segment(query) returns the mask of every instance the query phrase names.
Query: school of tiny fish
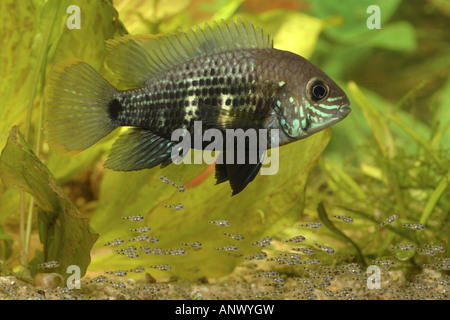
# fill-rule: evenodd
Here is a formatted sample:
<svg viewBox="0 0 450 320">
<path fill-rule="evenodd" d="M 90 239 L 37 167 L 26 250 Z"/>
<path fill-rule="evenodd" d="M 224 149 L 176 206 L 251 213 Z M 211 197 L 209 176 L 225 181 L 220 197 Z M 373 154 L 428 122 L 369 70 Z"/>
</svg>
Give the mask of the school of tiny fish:
<svg viewBox="0 0 450 320">
<path fill-rule="evenodd" d="M 192 131 L 194 121 L 206 121 L 203 129 L 216 128 L 221 130 L 238 128 L 281 129 L 280 146 L 306 138 L 344 119 L 350 112 L 348 98 L 335 82 L 308 61 L 294 54 L 274 49 L 271 37 L 261 29 L 239 19 L 235 22 L 221 22 L 174 35 L 162 36 L 158 41 L 131 36 L 109 41 L 107 45 L 109 54 L 106 64 L 120 76 L 120 80 L 133 86 L 131 90 L 117 90 L 85 62 L 73 59 L 63 62 L 50 77 L 48 108 L 45 121 L 50 148 L 70 155 L 90 147 L 119 127 L 133 127 L 117 138 L 104 167 L 120 171 L 141 170 L 159 165 L 163 168 L 173 162 L 169 157 L 174 145 L 167 137 L 176 127 Z M 340 243 L 334 248 L 327 246 L 326 232 L 319 221 L 303 222 L 296 226 L 305 229 L 305 236 L 292 233 L 264 237 L 241 233 L 230 217 L 215 217 L 208 221 L 201 221 L 210 232 L 217 232 L 217 239 L 223 239 L 223 245 L 213 247 L 194 238 L 180 240 L 175 247 L 166 248 L 151 226 L 144 225 L 146 213 L 129 212 L 121 218 L 129 233 L 127 237 L 103 240 L 101 250 L 110 250 L 119 260 L 131 262 L 131 269 L 104 270 L 104 274 L 91 279 L 82 279 L 84 288 L 115 290 L 117 297 L 135 299 L 156 299 L 175 296 L 184 299 L 346 299 L 450 299 L 450 259 L 446 255 L 446 242 L 422 243 L 420 237 L 427 233 L 425 226 L 412 220 L 404 220 L 398 214 L 386 213 L 372 225 L 380 234 L 390 232 L 395 227 L 410 235 L 406 243 L 396 242 L 386 247 L 390 253 L 366 262 L 380 268 L 384 281 L 379 289 L 366 289 L 370 276 L 355 255 L 341 255 Z M 241 262 L 233 275 L 237 290 L 226 296 L 199 290 L 200 284 L 180 285 L 171 277 L 177 266 L 166 263 L 151 264 L 152 259 L 180 259 L 202 253 L 206 250 Z M 229 182 L 233 195 L 240 193 L 253 181 L 261 165 L 263 157 L 255 164 L 244 163 L 242 172 L 233 164 L 215 165 L 217 183 Z M 399 254 L 415 254 L 421 271 L 401 283 L 398 270 L 404 262 L 395 257 Z M 161 185 L 184 196 L 189 185 L 182 184 L 182 175 L 171 177 L 161 175 Z M 67 288 L 46 289 L 45 294 L 69 299 L 89 296 Z M 6 283 L 0 277 L 0 298 L 19 298 L 20 286 Z M 161 203 L 168 215 L 181 216 L 188 211 L 183 203 Z M 349 228 L 357 224 L 357 216 L 331 215 L 337 225 Z M 60 262 L 52 260 L 36 265 L 44 273 L 60 267 Z M 144 58 L 147 49 L 155 51 L 158 60 Z M 230 30 L 246 35 L 248 43 L 241 41 Z M 282 63 L 286 57 L 295 61 L 294 68 Z M 166 278 L 155 280 L 151 275 L 161 271 Z M 271 69 L 263 70 L 261 61 L 268 61 Z M 175 52 L 161 59 L 169 47 Z M 28 299 L 43 299 L 43 295 L 30 295 Z M 143 280 L 133 280 L 133 274 L 144 276 Z M 242 254 L 244 248 L 252 248 L 251 254 Z M 297 93 L 299 87 L 305 88 L 303 95 Z M 305 65 L 304 70 L 297 67 L 300 62 Z M 309 237 L 311 231 L 318 237 Z"/>
<path fill-rule="evenodd" d="M 368 281 L 368 276 L 360 264 L 350 261 L 344 261 L 335 265 L 324 265 L 320 254 L 336 255 L 338 251 L 326 245 L 313 241 L 302 235 L 298 235 L 282 240 L 267 236 L 254 241 L 246 241 L 250 245 L 263 250 L 244 256 L 239 254 L 239 247 L 233 244 L 225 244 L 231 241 L 246 242 L 242 233 L 222 232 L 218 231 L 218 236 L 222 235 L 224 242 L 224 246 L 214 248 L 215 251 L 227 253 L 231 257 L 240 258 L 248 263 L 242 264 L 242 268 L 253 271 L 246 272 L 241 276 L 243 281 L 261 282 L 262 289 L 258 292 L 253 292 L 249 289 L 246 295 L 238 296 L 233 298 L 254 299 L 284 297 L 313 300 L 318 299 L 366 299 L 370 295 L 362 296 L 354 293 L 352 287 L 356 282 L 364 283 Z M 159 240 L 155 237 L 151 236 L 152 228 L 148 226 L 137 227 L 127 229 L 134 236 L 126 240 L 119 238 L 106 242 L 105 246 L 120 247 L 113 250 L 118 254 L 134 259 L 139 258 L 139 252 L 148 255 L 161 255 L 184 256 L 195 252 L 205 247 L 200 241 L 180 242 L 186 248 L 157 248 L 146 245 L 135 246 L 126 244 L 132 242 L 140 242 L 155 243 Z M 444 299 L 448 298 L 450 279 L 447 275 L 441 278 L 426 272 L 422 274 L 406 284 L 406 288 L 401 289 L 393 285 L 370 292 L 385 297 L 391 296 L 403 299 L 423 298 Z M 445 253 L 444 247 L 434 244 L 425 244 L 418 246 L 411 243 L 400 243 L 389 246 L 392 251 L 410 251 L 415 250 L 420 256 L 434 258 L 422 266 L 435 273 L 450 269 L 450 259 L 436 256 Z M 143 273 L 147 270 L 156 270 L 169 273 L 174 269 L 170 264 L 158 264 L 137 267 L 126 270 L 111 270 L 105 271 L 106 275 L 122 278 L 132 273 Z M 394 271 L 395 261 L 390 258 L 370 260 L 371 264 L 379 267 L 382 273 L 386 276 Z M 171 287 L 171 283 L 166 287 L 153 284 L 151 288 L 147 286 L 138 289 L 136 294 L 153 296 Z M 115 288 L 125 288 L 124 284 L 102 276 L 86 282 L 93 285 L 100 282 L 105 282 Z M 280 252 L 274 255 L 270 248 L 274 241 L 278 243 L 284 242 L 289 252 Z M 217 219 L 204 222 L 221 227 L 232 227 L 231 221 L 224 219 Z M 348 278 L 348 286 L 332 289 L 337 275 Z M 314 230 L 320 229 L 321 225 L 318 221 L 299 225 Z M 136 215 L 122 218 L 133 223 L 138 223 L 144 220 L 142 216 Z M 394 222 L 398 219 L 398 215 L 392 215 L 380 224 L 379 228 Z M 416 231 L 424 230 L 419 224 L 401 224 L 401 226 Z M 294 268 L 290 271 L 299 276 L 286 277 L 283 270 L 278 268 Z M 348 223 L 353 223 L 353 218 L 345 216 L 335 216 L 333 217 Z M 56 262 L 48 262 L 40 267 L 51 267 Z M 305 244 L 305 247 L 295 247 L 299 243 Z M 265 270 L 259 267 L 271 267 Z M 318 250 L 314 250 L 311 246 L 315 246 Z"/>
</svg>

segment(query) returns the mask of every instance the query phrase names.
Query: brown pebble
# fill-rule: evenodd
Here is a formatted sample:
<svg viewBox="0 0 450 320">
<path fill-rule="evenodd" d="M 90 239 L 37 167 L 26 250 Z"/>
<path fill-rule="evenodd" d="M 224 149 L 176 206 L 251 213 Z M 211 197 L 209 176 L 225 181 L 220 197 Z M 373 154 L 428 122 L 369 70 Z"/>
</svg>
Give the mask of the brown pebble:
<svg viewBox="0 0 450 320">
<path fill-rule="evenodd" d="M 34 285 L 37 287 L 41 287 L 49 289 L 54 289 L 58 287 L 63 287 L 64 285 L 64 280 L 62 276 L 60 274 L 56 273 L 39 273 L 35 275 L 34 280 Z"/>
<path fill-rule="evenodd" d="M 156 283 L 156 279 L 149 274 L 150 273 L 145 273 L 144 278 L 143 277 L 144 282 L 149 283 Z"/>
<path fill-rule="evenodd" d="M 197 279 L 197 281 L 198 283 L 203 284 L 208 284 L 209 282 L 207 277 L 205 276 L 203 276 Z"/>
</svg>

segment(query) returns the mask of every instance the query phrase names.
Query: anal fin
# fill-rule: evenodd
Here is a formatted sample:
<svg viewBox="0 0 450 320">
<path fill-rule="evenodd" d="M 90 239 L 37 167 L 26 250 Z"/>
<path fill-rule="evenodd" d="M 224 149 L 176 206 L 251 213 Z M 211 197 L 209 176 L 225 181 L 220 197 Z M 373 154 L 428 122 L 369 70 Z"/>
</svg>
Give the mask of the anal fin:
<svg viewBox="0 0 450 320">
<path fill-rule="evenodd" d="M 218 184 L 229 180 L 232 191 L 232 196 L 237 194 L 244 190 L 247 185 L 254 180 L 260 169 L 266 152 L 259 152 L 258 157 L 256 163 L 250 163 L 250 161 L 247 153 L 246 152 L 245 163 L 239 165 L 236 161 L 236 156 L 233 163 L 226 163 L 226 152 L 223 152 L 222 155 L 224 163 L 222 164 L 216 164 L 216 183 Z M 233 153 L 236 155 L 236 149 Z"/>
<path fill-rule="evenodd" d="M 173 142 L 157 135 L 147 130 L 139 128 L 132 128 L 125 132 L 117 139 L 112 148 L 109 156 L 105 164 L 105 167 L 117 171 L 129 171 L 145 169 L 154 167 L 161 163 L 167 164 L 171 158 L 171 154 L 173 147 Z"/>
<path fill-rule="evenodd" d="M 219 184 L 229 180 L 229 175 L 228 177 L 227 169 L 225 164 L 217 164 L 216 162 L 215 167 L 215 172 L 216 184 Z"/>
</svg>

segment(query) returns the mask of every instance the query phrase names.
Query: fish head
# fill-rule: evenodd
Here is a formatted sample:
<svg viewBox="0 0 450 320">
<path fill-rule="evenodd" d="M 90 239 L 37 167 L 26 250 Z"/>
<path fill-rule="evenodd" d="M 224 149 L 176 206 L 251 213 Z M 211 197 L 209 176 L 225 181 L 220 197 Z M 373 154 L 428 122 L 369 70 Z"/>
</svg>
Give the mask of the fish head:
<svg viewBox="0 0 450 320">
<path fill-rule="evenodd" d="M 280 125 L 286 137 L 291 141 L 302 139 L 327 128 L 344 119 L 351 112 L 349 99 L 343 90 L 330 78 L 322 71 L 307 61 L 310 71 L 306 74 L 293 74 L 291 78 L 294 85 L 290 85 L 277 102 L 279 109 L 278 113 Z"/>
<path fill-rule="evenodd" d="M 308 136 L 327 128 L 344 119 L 351 112 L 349 99 L 345 93 L 332 79 L 325 75 L 312 76 L 306 83 L 302 89 L 304 90 L 299 108 L 298 114 L 301 128 L 304 134 Z"/>
</svg>

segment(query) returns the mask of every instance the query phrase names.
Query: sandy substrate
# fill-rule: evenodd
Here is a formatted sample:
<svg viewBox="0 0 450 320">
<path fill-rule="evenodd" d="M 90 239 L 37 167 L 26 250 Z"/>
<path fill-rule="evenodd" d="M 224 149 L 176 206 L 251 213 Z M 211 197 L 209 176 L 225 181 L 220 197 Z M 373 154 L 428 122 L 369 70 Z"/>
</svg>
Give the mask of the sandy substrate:
<svg viewBox="0 0 450 320">
<path fill-rule="evenodd" d="M 138 280 L 122 277 L 116 277 L 107 275 L 89 279 L 82 279 L 80 289 L 69 289 L 65 286 L 50 288 L 52 282 L 45 287 L 33 285 L 31 279 L 20 279 L 15 276 L 0 276 L 0 300 L 86 300 L 90 299 L 101 300 L 260 300 L 338 300 L 411 299 L 450 300 L 450 276 L 438 271 L 426 269 L 409 279 L 399 270 L 382 270 L 380 289 L 368 287 L 368 276 L 355 270 L 345 270 L 326 267 L 307 270 L 305 274 L 298 276 L 287 275 L 276 271 L 251 270 L 246 268 L 226 280 L 213 282 L 203 278 L 193 282 L 171 280 L 157 282 L 148 274 L 142 279 Z"/>
</svg>

